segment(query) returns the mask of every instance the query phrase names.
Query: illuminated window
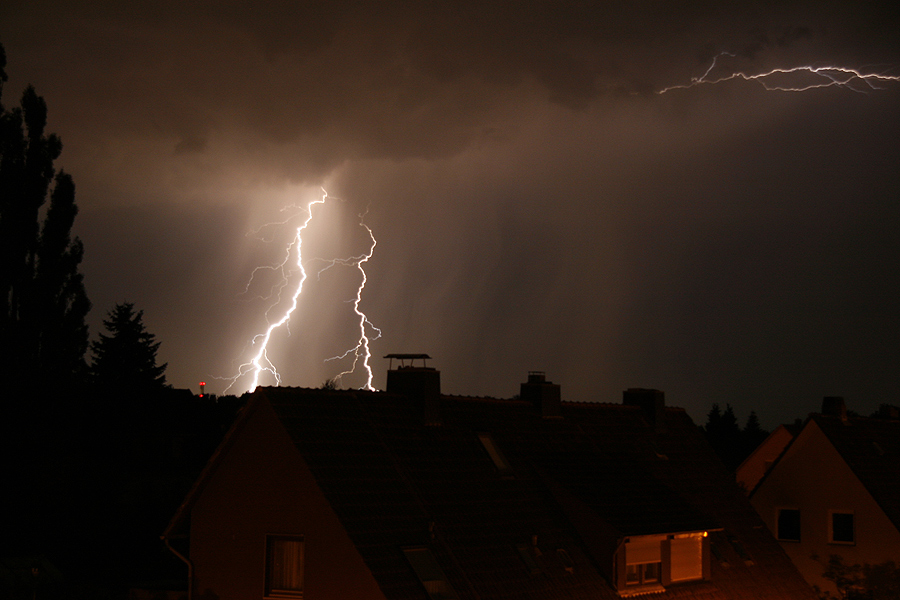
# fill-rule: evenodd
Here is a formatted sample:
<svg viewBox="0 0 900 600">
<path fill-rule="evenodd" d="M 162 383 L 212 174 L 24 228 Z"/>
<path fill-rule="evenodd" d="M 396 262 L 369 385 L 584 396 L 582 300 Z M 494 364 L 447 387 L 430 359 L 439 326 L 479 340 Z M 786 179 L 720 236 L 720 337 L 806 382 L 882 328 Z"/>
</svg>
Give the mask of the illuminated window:
<svg viewBox="0 0 900 600">
<path fill-rule="evenodd" d="M 854 527 L 854 514 L 851 512 L 842 512 L 830 511 L 829 538 L 829 543 L 848 544 L 855 544 Z"/>
<path fill-rule="evenodd" d="M 629 564 L 626 567 L 626 585 L 641 585 L 655 583 L 659 583 L 660 579 L 661 562 L 653 563 Z"/>
<path fill-rule="evenodd" d="M 304 536 L 276 535 L 266 535 L 266 561 L 265 598 L 303 598 L 304 558 Z"/>
<path fill-rule="evenodd" d="M 404 550 L 407 559 L 432 600 L 457 600 L 458 596 L 449 583 L 443 571 L 431 551 L 426 548 L 413 548 Z"/>
<path fill-rule="evenodd" d="M 633 537 L 625 542 L 626 575 L 625 582 L 627 586 L 636 585 L 659 584 L 661 579 L 662 564 L 661 559 L 661 546 L 664 536 L 646 536 L 642 537 Z"/>
<path fill-rule="evenodd" d="M 800 535 L 801 531 L 800 524 L 800 509 L 777 509 L 777 520 L 776 539 L 784 541 L 800 541 Z"/>
<path fill-rule="evenodd" d="M 511 468 L 509 464 L 497 446 L 492 437 L 489 433 L 479 433 L 478 436 L 482 444 L 497 468 L 501 474 L 510 474 Z"/>
</svg>

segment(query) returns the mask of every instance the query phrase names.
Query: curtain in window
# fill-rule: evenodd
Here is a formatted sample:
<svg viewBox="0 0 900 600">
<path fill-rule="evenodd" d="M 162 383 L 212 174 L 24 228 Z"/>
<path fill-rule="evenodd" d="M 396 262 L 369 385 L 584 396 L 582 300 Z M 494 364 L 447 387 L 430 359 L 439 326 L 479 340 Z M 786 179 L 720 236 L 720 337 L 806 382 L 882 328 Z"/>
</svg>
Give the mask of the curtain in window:
<svg viewBox="0 0 900 600">
<path fill-rule="evenodd" d="M 304 548 L 302 539 L 294 539 L 278 537 L 270 539 L 270 557 L 269 590 L 272 594 L 285 593 L 296 596 L 303 592 L 303 558 Z"/>
</svg>

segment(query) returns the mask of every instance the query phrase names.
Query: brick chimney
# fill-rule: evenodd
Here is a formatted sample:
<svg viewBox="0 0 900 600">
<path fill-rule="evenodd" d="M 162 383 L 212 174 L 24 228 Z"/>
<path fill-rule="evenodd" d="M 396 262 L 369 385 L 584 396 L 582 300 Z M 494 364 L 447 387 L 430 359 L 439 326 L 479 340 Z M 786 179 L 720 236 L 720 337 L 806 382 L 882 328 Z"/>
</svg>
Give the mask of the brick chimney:
<svg viewBox="0 0 900 600">
<path fill-rule="evenodd" d="M 561 418 L 560 406 L 561 402 L 561 390 L 560 385 L 547 381 L 544 371 L 528 371 L 528 381 L 520 385 L 520 398 L 532 403 L 540 412 L 543 418 Z"/>
<path fill-rule="evenodd" d="M 664 392 L 659 390 L 653 389 L 630 388 L 623 392 L 623 404 L 627 406 L 636 406 L 641 408 L 645 419 L 652 428 L 657 432 L 661 432 L 665 431 L 665 422 L 664 417 L 665 409 Z"/>
</svg>

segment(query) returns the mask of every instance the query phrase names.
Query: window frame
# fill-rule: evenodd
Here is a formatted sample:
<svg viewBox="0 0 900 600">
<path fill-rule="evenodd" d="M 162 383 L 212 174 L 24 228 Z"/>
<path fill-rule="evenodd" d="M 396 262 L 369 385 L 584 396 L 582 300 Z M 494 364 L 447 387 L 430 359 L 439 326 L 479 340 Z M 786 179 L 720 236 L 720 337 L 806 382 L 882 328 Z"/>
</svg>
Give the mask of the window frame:
<svg viewBox="0 0 900 600">
<path fill-rule="evenodd" d="M 778 541 L 798 543 L 802 541 L 802 514 L 800 509 L 796 507 L 777 507 L 775 513 L 775 536 Z M 782 517 L 782 513 L 796 513 L 796 537 L 786 537 L 783 533 Z M 789 530 L 787 533 L 791 533 Z"/>
<path fill-rule="evenodd" d="M 265 534 L 264 591 L 263 598 L 281 598 L 302 599 L 305 580 L 305 536 L 298 534 Z M 299 581 L 295 588 L 273 586 L 274 572 L 274 564 L 276 557 L 275 544 L 279 542 L 299 543 L 299 551 L 294 558 L 296 562 L 293 567 L 297 571 L 296 575 Z"/>
<path fill-rule="evenodd" d="M 856 545 L 856 529 L 855 512 L 846 510 L 828 510 L 828 521 L 827 525 L 828 529 L 828 543 L 835 545 L 853 546 Z M 848 516 L 852 519 L 850 523 L 851 527 L 850 530 L 851 536 L 851 540 L 836 540 L 834 537 L 834 518 L 837 516 Z"/>
</svg>

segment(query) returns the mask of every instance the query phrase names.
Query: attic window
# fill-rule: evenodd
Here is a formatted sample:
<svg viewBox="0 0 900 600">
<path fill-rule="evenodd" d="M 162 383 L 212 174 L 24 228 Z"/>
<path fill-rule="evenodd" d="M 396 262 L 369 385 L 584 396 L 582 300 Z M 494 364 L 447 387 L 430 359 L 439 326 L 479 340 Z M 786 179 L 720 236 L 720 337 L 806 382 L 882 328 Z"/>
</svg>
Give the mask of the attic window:
<svg viewBox="0 0 900 600">
<path fill-rule="evenodd" d="M 830 511 L 829 534 L 829 543 L 838 544 L 846 544 L 851 545 L 855 543 L 854 528 L 854 514 L 851 512 L 844 512 Z"/>
<path fill-rule="evenodd" d="M 304 536 L 292 535 L 266 535 L 266 555 L 265 598 L 303 598 L 304 563 Z"/>
<path fill-rule="evenodd" d="M 423 585 L 431 600 L 457 600 L 458 596 L 449 583 L 446 576 L 431 551 L 426 548 L 412 548 L 403 550 L 411 566 Z"/>
<path fill-rule="evenodd" d="M 479 433 L 478 435 L 479 439 L 490 457 L 500 473 L 506 475 L 511 473 L 511 467 L 503 455 L 500 451 L 492 437 L 489 433 Z"/>
</svg>

